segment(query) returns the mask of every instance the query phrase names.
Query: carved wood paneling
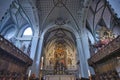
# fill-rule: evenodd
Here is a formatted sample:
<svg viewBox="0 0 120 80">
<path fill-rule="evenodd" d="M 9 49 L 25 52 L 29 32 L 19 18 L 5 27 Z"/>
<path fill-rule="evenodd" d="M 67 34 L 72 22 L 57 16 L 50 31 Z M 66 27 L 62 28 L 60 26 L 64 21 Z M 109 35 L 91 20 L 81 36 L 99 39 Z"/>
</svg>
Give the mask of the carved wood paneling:
<svg viewBox="0 0 120 80">
<path fill-rule="evenodd" d="M 23 80 L 23 78 L 25 75 L 28 67 L 32 65 L 32 60 L 24 53 L 19 49 L 16 47 L 11 43 L 7 40 L 1 36 L 0 37 L 0 80 L 14 80 L 12 79 L 17 80 Z"/>
<path fill-rule="evenodd" d="M 112 41 L 103 47 L 99 50 L 96 52 L 98 53 L 94 53 L 96 54 L 92 56 L 88 61 L 90 65 L 94 65 L 92 64 L 96 63 L 101 60 L 110 55 L 115 55 L 116 53 L 114 52 L 119 51 L 120 51 L 120 36 L 119 36 Z M 120 54 L 119 53 L 119 55 L 120 55 Z"/>
<path fill-rule="evenodd" d="M 22 52 L 22 51 L 12 44 L 7 40 L 1 36 L 0 37 L 0 48 L 5 51 L 7 51 L 5 52 L 11 55 L 24 62 L 25 63 L 27 63 L 27 65 L 31 65 L 32 63 L 32 61 L 29 56 L 25 55 L 26 54 Z M 1 54 L 2 54 L 2 53 L 1 52 Z"/>
</svg>

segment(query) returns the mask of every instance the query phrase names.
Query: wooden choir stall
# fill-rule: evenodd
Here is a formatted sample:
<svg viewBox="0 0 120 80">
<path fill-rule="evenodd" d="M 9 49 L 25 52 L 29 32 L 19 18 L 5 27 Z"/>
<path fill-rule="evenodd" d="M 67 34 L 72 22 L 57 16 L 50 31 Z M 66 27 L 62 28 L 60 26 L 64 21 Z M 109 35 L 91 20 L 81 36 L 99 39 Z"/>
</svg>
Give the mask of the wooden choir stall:
<svg viewBox="0 0 120 80">
<path fill-rule="evenodd" d="M 27 78 L 26 72 L 28 68 L 28 67 L 32 65 L 32 61 L 29 56 L 28 56 L 15 46 L 7 40 L 1 36 L 0 37 L 0 80 L 21 80 L 25 78 L 26 76 Z"/>
</svg>

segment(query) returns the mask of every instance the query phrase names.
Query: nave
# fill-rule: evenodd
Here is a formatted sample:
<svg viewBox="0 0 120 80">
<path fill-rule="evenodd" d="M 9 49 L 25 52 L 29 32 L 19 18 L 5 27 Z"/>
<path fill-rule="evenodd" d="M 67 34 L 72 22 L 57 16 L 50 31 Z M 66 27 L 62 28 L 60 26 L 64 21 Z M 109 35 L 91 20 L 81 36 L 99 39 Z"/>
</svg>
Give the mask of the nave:
<svg viewBox="0 0 120 80">
<path fill-rule="evenodd" d="M 120 11 L 119 6 L 120 0 L 0 0 L 0 80 L 58 80 L 120 80 Z"/>
</svg>

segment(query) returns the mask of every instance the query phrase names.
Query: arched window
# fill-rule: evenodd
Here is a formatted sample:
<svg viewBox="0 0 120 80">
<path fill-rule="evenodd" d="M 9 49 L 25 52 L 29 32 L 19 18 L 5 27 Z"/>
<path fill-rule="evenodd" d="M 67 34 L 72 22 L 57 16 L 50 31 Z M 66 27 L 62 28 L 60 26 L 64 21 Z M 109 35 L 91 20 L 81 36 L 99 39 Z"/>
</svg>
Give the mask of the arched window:
<svg viewBox="0 0 120 80">
<path fill-rule="evenodd" d="M 29 56 L 30 56 L 31 42 L 31 38 L 33 34 L 33 32 L 31 28 L 32 27 L 28 27 L 24 29 L 23 33 L 21 39 L 22 37 L 21 44 L 22 44 L 20 49 L 26 54 Z"/>
<path fill-rule="evenodd" d="M 33 33 L 31 28 L 29 27 L 25 29 L 23 33 L 23 36 L 32 36 Z"/>
</svg>

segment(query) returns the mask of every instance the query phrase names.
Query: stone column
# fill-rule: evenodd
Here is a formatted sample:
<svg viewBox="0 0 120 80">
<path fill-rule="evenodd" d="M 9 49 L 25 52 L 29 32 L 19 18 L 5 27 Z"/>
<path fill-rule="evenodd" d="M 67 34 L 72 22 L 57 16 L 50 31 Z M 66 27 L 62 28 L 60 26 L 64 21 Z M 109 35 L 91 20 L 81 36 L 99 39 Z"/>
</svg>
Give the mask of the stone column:
<svg viewBox="0 0 120 80">
<path fill-rule="evenodd" d="M 82 39 L 79 37 L 76 38 L 77 45 L 77 49 L 79 56 L 78 54 L 80 62 L 78 65 L 80 66 L 80 73 L 79 73 L 82 78 L 88 78 L 88 66 L 87 61 L 84 50 L 83 48 L 86 48 L 84 47 L 83 46 Z"/>
<path fill-rule="evenodd" d="M 37 47 L 38 41 L 38 36 L 33 36 L 32 40 L 31 49 L 30 57 L 33 61 L 34 60 Z"/>
<path fill-rule="evenodd" d="M 36 73 L 34 72 L 35 68 L 35 57 L 37 48 L 38 40 L 38 36 L 33 36 L 31 46 L 31 50 L 30 57 L 33 61 L 33 63 L 31 67 L 30 66 L 27 72 L 29 76 L 33 73 Z"/>
<path fill-rule="evenodd" d="M 94 74 L 94 70 L 92 69 L 93 68 L 88 65 L 88 61 L 86 61 L 90 58 L 90 54 L 89 45 L 87 32 L 85 28 L 83 28 L 81 36 L 81 41 L 83 48 L 84 53 L 85 55 L 87 68 L 88 70 L 88 75 L 91 76 L 89 75 Z"/>
<path fill-rule="evenodd" d="M 31 70 L 32 68 L 32 73 L 33 73 L 37 76 L 35 77 L 39 77 L 40 65 L 40 60 L 42 51 L 43 43 L 43 38 L 40 37 L 38 40 L 38 41 L 37 45 L 34 59 L 33 64 Z M 35 47 L 34 46 L 34 48 L 35 48 Z"/>
</svg>

